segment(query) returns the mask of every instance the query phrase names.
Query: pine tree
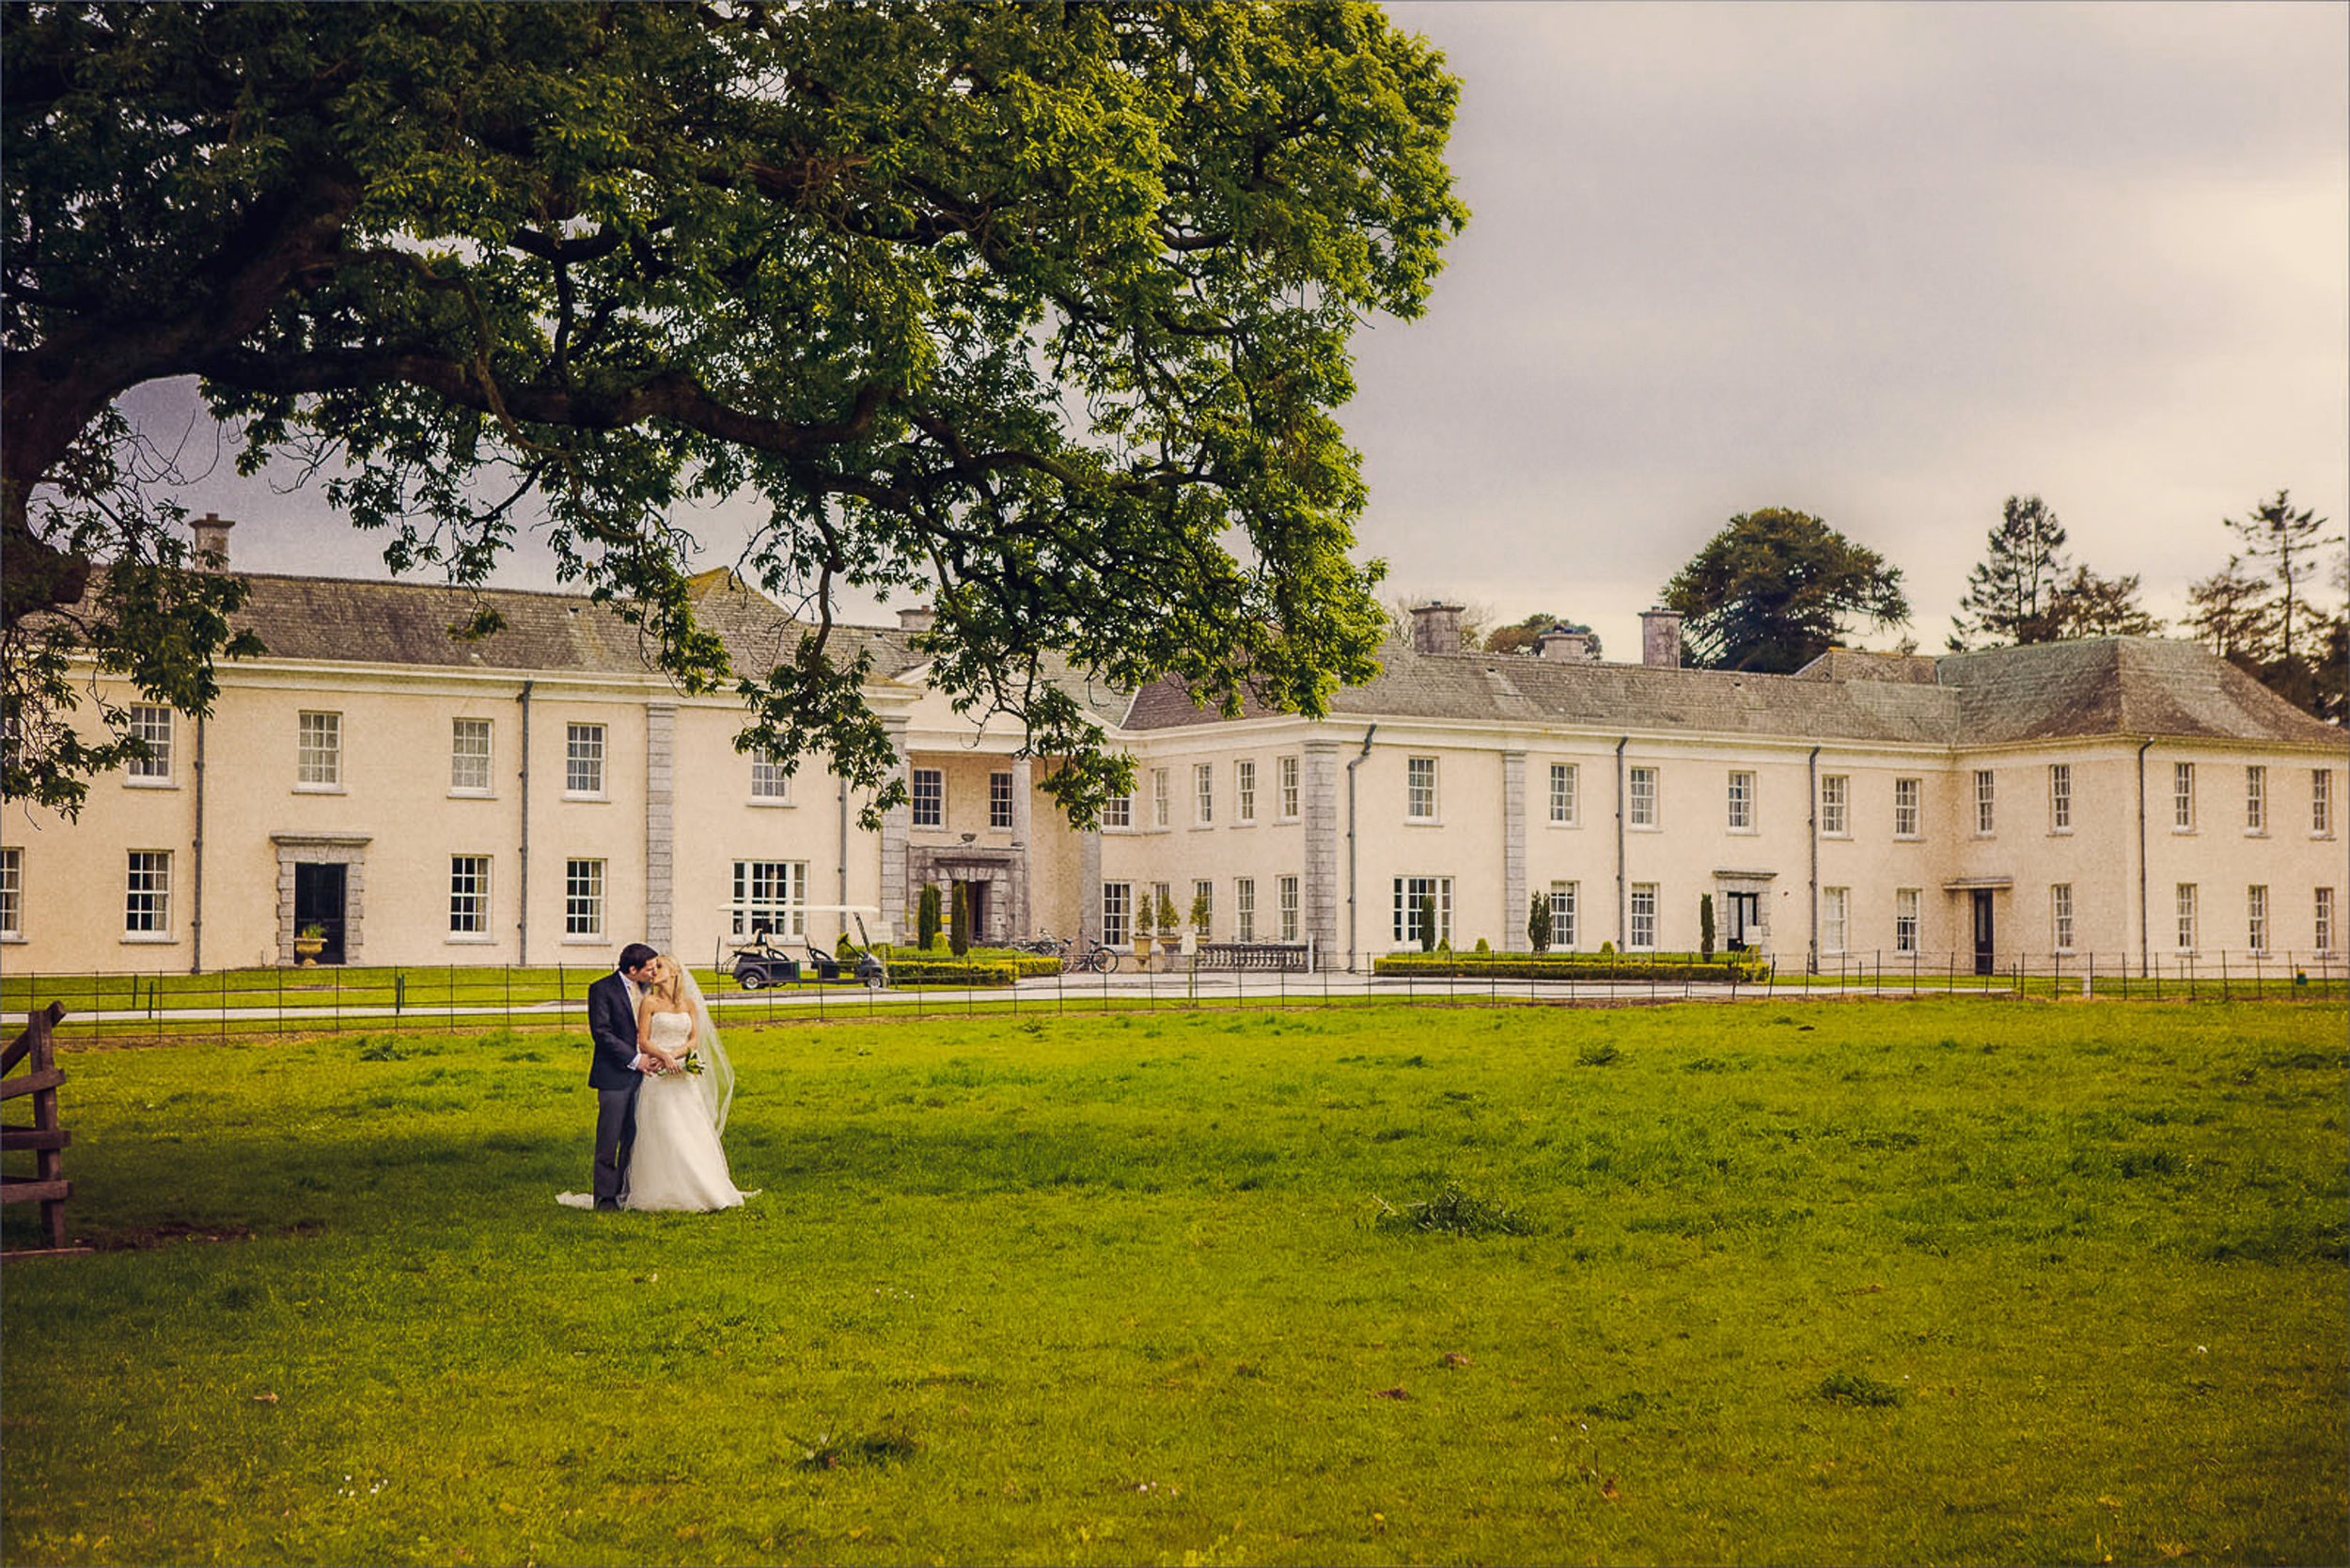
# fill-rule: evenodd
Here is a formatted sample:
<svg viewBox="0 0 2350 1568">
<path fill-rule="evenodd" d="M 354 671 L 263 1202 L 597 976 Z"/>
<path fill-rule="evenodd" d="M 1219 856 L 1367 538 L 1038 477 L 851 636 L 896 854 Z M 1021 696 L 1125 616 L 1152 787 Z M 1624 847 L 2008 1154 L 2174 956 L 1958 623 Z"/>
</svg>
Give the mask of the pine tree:
<svg viewBox="0 0 2350 1568">
<path fill-rule="evenodd" d="M 2062 554 L 2067 535 L 2053 510 L 2038 496 L 2010 496 L 2004 504 L 2002 521 L 1987 535 L 1985 558 L 1972 569 L 1949 646 L 1955 651 L 1974 647 L 2054 641 L 2065 634 L 2059 609 L 2060 588 L 2068 566 Z"/>
<path fill-rule="evenodd" d="M 970 918 L 967 883 L 957 882 L 953 886 L 949 922 L 949 949 L 958 958 L 967 955 L 970 944 Z"/>
<path fill-rule="evenodd" d="M 2141 580 L 2136 573 L 2104 579 L 2085 567 L 2076 567 L 2055 591 L 2055 611 L 2061 639 L 2126 635 L 2157 635 L 2164 624 L 2137 603 Z"/>
<path fill-rule="evenodd" d="M 1530 949 L 1537 954 L 1543 954 L 1549 950 L 1554 933 L 1552 915 L 1548 899 L 1543 894 L 1537 893 L 1532 896 L 1527 930 Z"/>
<path fill-rule="evenodd" d="M 2281 490 L 2246 517 L 2227 519 L 2227 525 L 2245 542 L 2245 549 L 2231 563 L 2240 559 L 2257 568 L 2277 591 L 2269 644 L 2262 652 L 2255 671 L 2269 687 L 2303 708 L 2313 711 L 2317 708 L 2317 667 L 2324 656 L 2325 617 L 2310 603 L 2309 585 L 2326 547 L 2343 543 L 2343 535 L 2324 533 L 2328 520 L 2315 515 L 2312 508 L 2294 509 L 2287 490 Z"/>
<path fill-rule="evenodd" d="M 2265 654 L 2273 635 L 2276 607 L 2270 587 L 2262 578 L 2246 570 L 2243 556 L 2232 556 L 2220 572 L 2191 585 L 2188 593 L 2191 611 L 2182 623 L 2216 653 L 2249 670 L 2257 670 Z"/>
</svg>

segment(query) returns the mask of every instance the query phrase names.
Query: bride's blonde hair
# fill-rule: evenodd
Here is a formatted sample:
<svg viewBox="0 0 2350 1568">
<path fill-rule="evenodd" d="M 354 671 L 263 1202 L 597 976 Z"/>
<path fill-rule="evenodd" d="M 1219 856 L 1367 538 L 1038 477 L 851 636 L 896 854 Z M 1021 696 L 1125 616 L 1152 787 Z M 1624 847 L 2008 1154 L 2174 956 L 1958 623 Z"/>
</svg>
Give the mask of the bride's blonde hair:
<svg viewBox="0 0 2350 1568">
<path fill-rule="evenodd" d="M 684 969 L 672 955 L 665 953 L 658 956 L 663 967 L 662 979 L 651 988 L 654 994 L 664 1000 L 682 1004 L 686 998 L 682 979 Z"/>
</svg>

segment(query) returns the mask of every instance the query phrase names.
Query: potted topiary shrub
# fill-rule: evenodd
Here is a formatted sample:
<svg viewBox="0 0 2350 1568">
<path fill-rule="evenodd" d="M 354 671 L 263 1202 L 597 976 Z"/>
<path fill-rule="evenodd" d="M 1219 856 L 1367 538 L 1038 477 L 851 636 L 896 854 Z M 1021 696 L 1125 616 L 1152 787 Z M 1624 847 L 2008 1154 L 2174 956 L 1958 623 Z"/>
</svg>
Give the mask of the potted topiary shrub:
<svg viewBox="0 0 2350 1568">
<path fill-rule="evenodd" d="M 1196 894 L 1189 911 L 1189 930 L 1183 940 L 1183 951 L 1196 954 L 1198 945 L 1209 939 L 1210 910 L 1208 898 L 1203 894 Z"/>
<path fill-rule="evenodd" d="M 294 936 L 293 946 L 298 966 L 308 966 L 322 953 L 325 943 L 325 933 L 322 926 L 313 923 L 302 927 Z"/>
<path fill-rule="evenodd" d="M 1133 926 L 1133 949 L 1137 961 L 1146 970 L 1152 956 L 1155 925 L 1155 909 L 1151 894 L 1145 888 L 1136 899 L 1136 906 Z"/>
<path fill-rule="evenodd" d="M 1172 956 L 1181 949 L 1183 938 L 1182 920 L 1169 894 L 1163 891 L 1157 897 L 1156 916 L 1160 948 L 1162 955 Z"/>
</svg>

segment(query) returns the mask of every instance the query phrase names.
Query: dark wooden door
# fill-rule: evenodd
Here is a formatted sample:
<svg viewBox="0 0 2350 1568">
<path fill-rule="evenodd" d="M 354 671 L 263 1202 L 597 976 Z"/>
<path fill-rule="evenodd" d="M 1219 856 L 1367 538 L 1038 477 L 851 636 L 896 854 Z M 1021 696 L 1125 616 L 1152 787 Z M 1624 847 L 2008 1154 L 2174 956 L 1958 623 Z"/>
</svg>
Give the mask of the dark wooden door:
<svg viewBox="0 0 2350 1568">
<path fill-rule="evenodd" d="M 1995 941 L 1994 895 L 1988 888 L 1972 890 L 1972 925 L 1976 975 L 1987 976 L 1993 973 Z"/>
<path fill-rule="evenodd" d="M 347 867 L 341 864 L 296 863 L 294 870 L 294 920 L 297 934 L 313 925 L 323 929 L 326 943 L 317 962 L 327 964 L 344 964 L 347 880 Z"/>
</svg>

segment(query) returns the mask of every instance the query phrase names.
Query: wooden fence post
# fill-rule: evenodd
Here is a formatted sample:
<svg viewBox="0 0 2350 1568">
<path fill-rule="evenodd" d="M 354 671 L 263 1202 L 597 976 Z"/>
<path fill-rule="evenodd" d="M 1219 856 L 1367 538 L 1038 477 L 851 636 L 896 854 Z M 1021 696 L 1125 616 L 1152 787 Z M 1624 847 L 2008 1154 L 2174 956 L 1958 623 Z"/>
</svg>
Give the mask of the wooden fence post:
<svg viewBox="0 0 2350 1568">
<path fill-rule="evenodd" d="M 29 1151 L 36 1154 L 36 1173 L 30 1177 L 0 1177 L 0 1202 L 39 1201 L 49 1251 L 58 1253 L 86 1250 L 68 1247 L 64 1206 L 72 1187 L 62 1172 L 62 1152 L 71 1138 L 59 1124 L 55 1091 L 66 1076 L 55 1065 L 54 1027 L 67 1013 L 62 1002 L 53 1002 L 48 1008 L 29 1013 L 27 1027 L 0 1055 L 0 1074 L 12 1071 L 21 1060 L 28 1065 L 24 1076 L 0 1081 L 0 1101 L 31 1096 L 32 1122 L 0 1125 L 0 1152 Z"/>
</svg>

